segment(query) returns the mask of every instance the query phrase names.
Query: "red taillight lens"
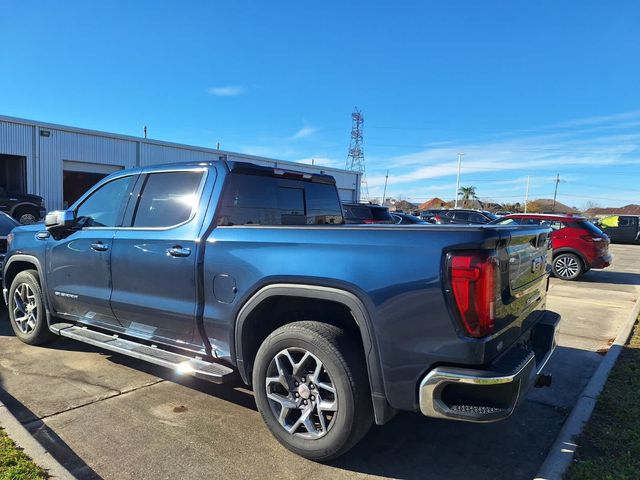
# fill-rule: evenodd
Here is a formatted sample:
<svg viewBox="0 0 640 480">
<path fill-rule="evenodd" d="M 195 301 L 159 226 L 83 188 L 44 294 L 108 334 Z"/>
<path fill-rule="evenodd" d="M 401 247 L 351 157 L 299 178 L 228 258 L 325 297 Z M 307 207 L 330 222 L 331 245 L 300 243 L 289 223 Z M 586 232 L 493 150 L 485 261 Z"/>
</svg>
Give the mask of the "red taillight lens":
<svg viewBox="0 0 640 480">
<path fill-rule="evenodd" d="M 604 240 L 604 238 L 600 236 L 586 235 L 581 235 L 581 238 L 587 241 L 596 243 L 599 242 L 603 242 Z"/>
<path fill-rule="evenodd" d="M 450 259 L 450 274 L 452 293 L 460 318 L 467 334 L 474 337 L 482 337 L 494 333 L 495 329 L 494 304 L 495 294 L 495 257 L 478 252 L 452 253 Z"/>
<path fill-rule="evenodd" d="M 436 221 L 441 221 L 441 217 L 438 215 L 436 215 L 432 218 Z"/>
</svg>

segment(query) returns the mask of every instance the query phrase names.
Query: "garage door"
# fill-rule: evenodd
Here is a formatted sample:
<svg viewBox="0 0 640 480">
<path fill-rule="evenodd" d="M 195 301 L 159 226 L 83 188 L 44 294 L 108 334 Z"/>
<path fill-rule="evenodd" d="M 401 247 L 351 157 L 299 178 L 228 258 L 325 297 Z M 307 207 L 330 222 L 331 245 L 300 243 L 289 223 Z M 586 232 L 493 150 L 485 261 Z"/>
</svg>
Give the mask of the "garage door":
<svg viewBox="0 0 640 480">
<path fill-rule="evenodd" d="M 63 161 L 63 196 L 64 208 L 67 208 L 75 202 L 78 198 L 99 181 L 108 175 L 123 168 L 122 166 L 114 165 L 97 164 L 88 162 L 68 161 Z"/>
</svg>

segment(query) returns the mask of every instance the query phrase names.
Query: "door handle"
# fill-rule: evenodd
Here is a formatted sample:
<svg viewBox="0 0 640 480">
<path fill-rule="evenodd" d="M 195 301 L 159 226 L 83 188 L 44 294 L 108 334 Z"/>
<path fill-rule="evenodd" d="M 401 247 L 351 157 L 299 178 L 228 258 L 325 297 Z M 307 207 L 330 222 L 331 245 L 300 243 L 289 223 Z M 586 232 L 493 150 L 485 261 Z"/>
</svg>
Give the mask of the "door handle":
<svg viewBox="0 0 640 480">
<path fill-rule="evenodd" d="M 91 248 L 96 251 L 102 252 L 103 251 L 107 251 L 109 247 L 108 245 L 100 241 L 96 242 L 91 244 Z"/>
<path fill-rule="evenodd" d="M 167 249 L 167 254 L 171 256 L 178 257 L 188 257 L 192 251 L 188 248 L 184 248 L 179 246 L 175 246 Z"/>
</svg>

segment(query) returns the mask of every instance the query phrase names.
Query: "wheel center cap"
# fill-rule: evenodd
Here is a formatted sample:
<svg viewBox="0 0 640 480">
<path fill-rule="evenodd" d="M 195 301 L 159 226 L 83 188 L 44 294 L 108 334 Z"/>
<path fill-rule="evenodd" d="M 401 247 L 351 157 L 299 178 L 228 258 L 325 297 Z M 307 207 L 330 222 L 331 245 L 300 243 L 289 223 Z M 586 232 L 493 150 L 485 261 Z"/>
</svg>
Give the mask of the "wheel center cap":
<svg viewBox="0 0 640 480">
<path fill-rule="evenodd" d="M 309 387 L 305 384 L 300 384 L 298 388 L 298 392 L 299 396 L 305 400 L 309 399 L 311 393 Z"/>
</svg>

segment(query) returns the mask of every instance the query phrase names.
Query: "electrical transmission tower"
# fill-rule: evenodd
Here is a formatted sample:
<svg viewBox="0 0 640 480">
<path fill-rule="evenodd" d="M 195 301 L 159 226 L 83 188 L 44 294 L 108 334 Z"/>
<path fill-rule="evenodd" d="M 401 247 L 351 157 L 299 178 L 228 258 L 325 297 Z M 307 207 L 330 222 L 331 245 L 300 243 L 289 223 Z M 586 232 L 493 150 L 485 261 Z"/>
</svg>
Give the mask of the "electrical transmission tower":
<svg viewBox="0 0 640 480">
<path fill-rule="evenodd" d="M 359 172 L 361 175 L 360 199 L 365 201 L 369 201 L 369 195 L 366 175 L 364 154 L 363 147 L 363 126 L 364 118 L 361 111 L 356 107 L 352 115 L 352 125 L 351 136 L 346 165 L 347 170 Z M 384 199 L 381 200 L 384 204 Z"/>
</svg>

